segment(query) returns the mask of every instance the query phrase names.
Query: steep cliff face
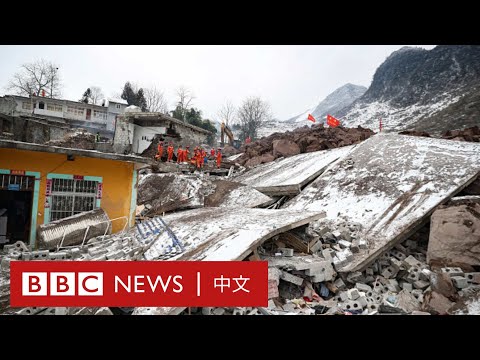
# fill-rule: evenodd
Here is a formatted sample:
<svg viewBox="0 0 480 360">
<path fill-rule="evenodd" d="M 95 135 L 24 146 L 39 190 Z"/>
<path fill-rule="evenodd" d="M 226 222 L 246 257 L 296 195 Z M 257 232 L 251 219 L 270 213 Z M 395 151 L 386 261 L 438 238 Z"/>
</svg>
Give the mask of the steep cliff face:
<svg viewBox="0 0 480 360">
<path fill-rule="evenodd" d="M 433 131 L 442 131 L 454 128 L 469 126 L 480 123 L 480 113 L 476 104 L 478 97 L 478 85 L 480 81 L 480 46 L 443 45 L 430 50 L 419 48 L 405 47 L 391 54 L 378 68 L 374 75 L 372 83 L 368 90 L 356 101 L 339 112 L 343 126 L 355 126 L 360 125 L 377 129 L 379 118 L 382 118 L 385 129 L 395 131 L 407 128 L 414 128 Z M 451 124 L 454 117 L 457 121 Z"/>
</svg>

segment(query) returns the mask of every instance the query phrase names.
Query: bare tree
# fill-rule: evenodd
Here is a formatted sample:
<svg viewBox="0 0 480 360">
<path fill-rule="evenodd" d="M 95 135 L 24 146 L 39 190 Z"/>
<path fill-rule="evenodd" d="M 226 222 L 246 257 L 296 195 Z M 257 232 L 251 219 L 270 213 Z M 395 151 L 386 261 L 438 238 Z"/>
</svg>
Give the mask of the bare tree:
<svg viewBox="0 0 480 360">
<path fill-rule="evenodd" d="M 265 122 L 271 119 L 270 105 L 259 97 L 248 97 L 243 103 L 238 110 L 237 116 L 240 122 L 241 137 L 243 140 L 249 137 L 253 140 L 257 137 L 258 128 L 259 129 L 263 126 Z"/>
<path fill-rule="evenodd" d="M 90 97 L 92 101 L 93 104 L 98 105 L 101 101 L 105 97 L 100 87 L 95 86 L 91 86 L 90 89 Z"/>
<path fill-rule="evenodd" d="M 32 95 L 34 93 L 40 97 L 42 90 L 50 97 L 60 97 L 62 85 L 58 66 L 51 62 L 42 59 L 34 62 L 21 65 L 19 72 L 15 73 L 13 77 L 9 82 L 6 88 L 7 90 L 12 91 L 19 95 L 28 96 Z"/>
<path fill-rule="evenodd" d="M 235 119 L 236 112 L 236 108 L 230 101 L 226 101 L 218 112 L 218 115 L 222 121 L 224 121 L 227 126 Z"/>
<path fill-rule="evenodd" d="M 145 88 L 145 97 L 147 105 L 148 112 L 160 112 L 164 114 L 168 114 L 168 105 L 163 92 L 157 89 L 155 86 L 149 88 Z"/>
<path fill-rule="evenodd" d="M 195 98 L 192 91 L 189 89 L 183 86 L 182 86 L 178 88 L 176 92 L 178 97 L 177 106 L 177 113 L 180 112 L 180 114 L 179 114 L 182 118 L 182 120 L 185 120 L 186 116 L 186 114 L 192 103 Z"/>
</svg>

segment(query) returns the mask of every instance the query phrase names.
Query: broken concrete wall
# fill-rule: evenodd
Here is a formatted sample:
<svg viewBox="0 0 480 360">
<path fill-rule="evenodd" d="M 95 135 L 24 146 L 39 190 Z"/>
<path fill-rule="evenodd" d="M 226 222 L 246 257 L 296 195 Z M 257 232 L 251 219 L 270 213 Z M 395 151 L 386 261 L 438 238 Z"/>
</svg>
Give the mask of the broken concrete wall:
<svg viewBox="0 0 480 360">
<path fill-rule="evenodd" d="M 134 132 L 134 124 L 130 123 L 127 117 L 122 116 L 117 114 L 115 122 L 115 130 L 113 142 L 113 148 L 115 153 L 130 153 L 132 149 L 133 138 Z"/>
<path fill-rule="evenodd" d="M 94 210 L 77 214 L 60 220 L 53 221 L 47 224 L 40 225 L 37 235 L 39 248 L 48 250 L 55 249 L 57 245 L 68 246 L 81 244 L 85 238 L 89 239 L 93 237 L 111 233 L 111 225 L 107 214 L 103 209 L 99 208 Z M 89 232 L 86 234 L 87 228 Z"/>
<path fill-rule="evenodd" d="M 28 120 L 27 125 L 26 141 L 30 143 L 43 144 L 50 140 L 50 126 L 45 124 L 34 123 Z"/>
<path fill-rule="evenodd" d="M 320 175 L 327 166 L 334 161 L 343 156 L 353 149 L 353 146 L 347 146 L 341 148 L 301 154 L 272 162 L 257 167 L 234 178 L 234 180 L 251 186 L 264 193 L 272 196 L 291 195 L 295 195 L 299 193 L 302 187 Z"/>
<path fill-rule="evenodd" d="M 438 262 L 445 266 L 463 266 L 468 265 L 475 266 L 480 265 L 480 204 L 475 203 L 469 204 L 462 204 L 450 206 L 443 206 L 435 210 L 431 218 L 431 225 L 427 256 L 428 262 Z"/>
<path fill-rule="evenodd" d="M 278 234 L 306 224 L 321 217 L 321 213 L 316 212 L 258 209 L 243 208 L 240 212 L 238 208 L 203 208 L 170 214 L 164 217 L 164 221 L 168 224 L 177 237 L 184 243 L 185 251 L 181 256 L 172 258 L 172 260 L 216 260 L 227 261 L 244 259 L 253 249 L 264 241 Z M 157 259 L 165 253 L 166 249 L 170 246 L 172 241 L 168 234 L 161 234 L 152 246 L 144 255 L 147 260 Z"/>
<path fill-rule="evenodd" d="M 68 130 L 67 126 L 52 125 L 47 122 L 26 119 L 14 116 L 11 130 L 14 140 L 40 144 L 44 144 L 49 141 L 59 140 L 66 134 Z"/>
<path fill-rule="evenodd" d="M 149 216 L 162 214 L 162 213 L 180 209 L 188 209 L 204 207 L 204 197 L 214 191 L 210 181 L 202 179 L 195 175 L 187 175 L 168 173 L 166 174 L 149 174 L 142 177 L 139 182 L 138 187 L 137 204 L 146 206 L 146 210 L 145 214 Z"/>
<path fill-rule="evenodd" d="M 296 197 L 286 204 L 285 208 L 298 210 L 325 211 L 327 215 L 326 219 L 322 219 L 322 224 L 333 230 L 343 224 L 359 223 L 363 226 L 358 238 L 368 241 L 368 246 L 357 253 L 338 271 L 351 271 L 360 270 L 397 243 L 405 239 L 426 221 L 435 208 L 453 196 L 478 177 L 480 173 L 480 144 L 392 134 L 378 134 L 358 145 L 345 157 L 338 160 L 327 168 L 323 174 Z"/>
</svg>

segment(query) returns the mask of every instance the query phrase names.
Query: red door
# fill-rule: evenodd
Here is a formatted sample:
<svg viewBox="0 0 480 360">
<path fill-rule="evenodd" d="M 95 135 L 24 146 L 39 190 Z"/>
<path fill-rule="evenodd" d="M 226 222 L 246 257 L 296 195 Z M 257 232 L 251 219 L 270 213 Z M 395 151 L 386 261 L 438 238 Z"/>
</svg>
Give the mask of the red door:
<svg viewBox="0 0 480 360">
<path fill-rule="evenodd" d="M 86 112 L 86 120 L 90 120 L 91 118 L 91 109 L 87 109 Z"/>
</svg>

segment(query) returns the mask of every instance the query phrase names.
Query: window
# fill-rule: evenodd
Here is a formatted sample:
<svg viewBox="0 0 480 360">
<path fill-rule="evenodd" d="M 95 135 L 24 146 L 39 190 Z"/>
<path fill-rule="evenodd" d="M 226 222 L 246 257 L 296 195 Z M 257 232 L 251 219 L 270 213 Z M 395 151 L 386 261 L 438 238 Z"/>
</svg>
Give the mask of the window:
<svg viewBox="0 0 480 360">
<path fill-rule="evenodd" d="M 116 104 L 116 108 L 118 109 L 121 109 L 121 104 Z"/>
<path fill-rule="evenodd" d="M 102 111 L 94 110 L 94 117 L 98 119 L 102 119 L 105 120 L 107 119 L 107 115 L 106 113 Z"/>
<path fill-rule="evenodd" d="M 35 182 L 35 178 L 30 176 L 18 175 L 0 174 L 0 190 L 5 190 L 28 191 L 33 191 L 34 186 Z"/>
<path fill-rule="evenodd" d="M 32 103 L 30 102 L 22 102 L 22 109 L 27 110 L 32 110 Z"/>
<path fill-rule="evenodd" d="M 63 107 L 61 105 L 53 104 L 47 104 L 47 110 L 57 112 L 63 112 Z"/>
<path fill-rule="evenodd" d="M 83 212 L 95 209 L 98 186 L 98 181 L 52 178 L 50 221 L 53 221 L 71 216 Z"/>
<path fill-rule="evenodd" d="M 83 117 L 84 115 L 84 108 L 80 107 L 67 106 L 67 112 L 72 115 L 79 117 L 77 116 Z"/>
<path fill-rule="evenodd" d="M 45 103 L 43 102 L 39 102 L 39 109 L 45 109 Z"/>
</svg>

